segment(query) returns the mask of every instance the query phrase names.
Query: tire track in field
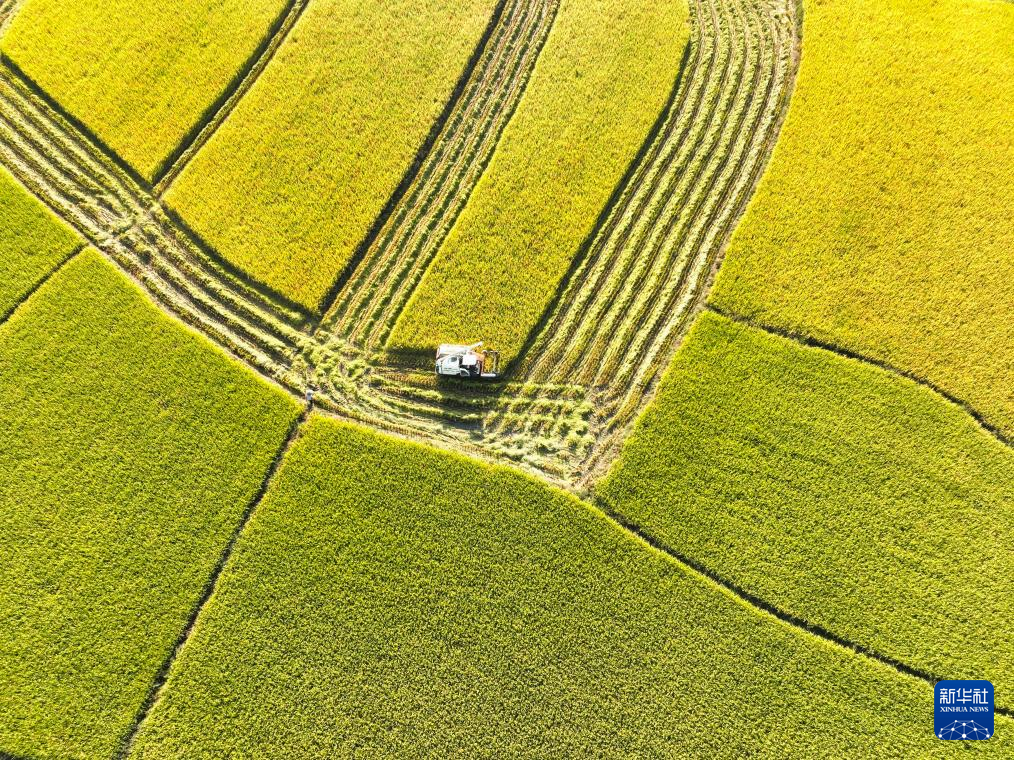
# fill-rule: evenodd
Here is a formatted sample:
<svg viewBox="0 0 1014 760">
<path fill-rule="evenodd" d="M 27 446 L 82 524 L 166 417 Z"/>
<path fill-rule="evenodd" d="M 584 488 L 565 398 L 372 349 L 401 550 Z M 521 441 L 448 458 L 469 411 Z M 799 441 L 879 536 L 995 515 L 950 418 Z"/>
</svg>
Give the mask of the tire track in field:
<svg viewBox="0 0 1014 760">
<path fill-rule="evenodd" d="M 609 461 L 697 310 L 727 237 L 763 165 L 783 111 L 795 66 L 798 28 L 791 0 L 692 0 L 690 43 L 671 97 L 596 231 L 511 382 L 476 386 L 437 382 L 431 374 L 391 365 L 381 348 L 388 331 L 467 199 L 521 97 L 555 17 L 558 0 L 505 0 L 484 45 L 415 175 L 319 325 L 224 264 L 161 205 L 153 189 L 122 166 L 15 67 L 0 56 L 0 161 L 29 189 L 137 283 L 159 305 L 295 395 L 315 385 L 318 407 L 370 426 L 493 461 L 508 461 L 564 486 L 582 489 L 598 469 Z"/>
<path fill-rule="evenodd" d="M 335 339 L 370 352 L 382 345 L 399 314 L 457 218 L 488 163 L 502 133 L 515 110 L 551 28 L 559 0 L 508 0 L 478 63 L 410 187 L 346 279 L 322 323 Z"/>
<path fill-rule="evenodd" d="M 204 333 L 265 374 L 290 387 L 301 388 L 301 381 L 291 377 L 291 358 L 306 339 L 301 330 L 303 317 L 252 287 L 222 266 L 167 215 L 150 192 L 51 106 L 32 83 L 0 57 L 0 162 L 34 195 L 137 282 L 158 305 Z"/>
<path fill-rule="evenodd" d="M 21 0 L 0 0 L 0 38 L 6 30 L 7 26 L 16 13 L 20 4 Z"/>
</svg>

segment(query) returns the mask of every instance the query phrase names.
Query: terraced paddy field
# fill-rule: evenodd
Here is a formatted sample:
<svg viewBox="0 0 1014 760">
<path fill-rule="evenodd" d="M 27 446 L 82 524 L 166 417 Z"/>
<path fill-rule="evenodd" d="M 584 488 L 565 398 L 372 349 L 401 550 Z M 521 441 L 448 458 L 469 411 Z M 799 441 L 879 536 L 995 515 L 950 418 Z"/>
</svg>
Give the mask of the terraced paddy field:
<svg viewBox="0 0 1014 760">
<path fill-rule="evenodd" d="M 991 0 L 708 0 L 644 2 L 545 0 L 212 2 L 0 0 L 0 548 L 0 759 L 424 756 L 926 757 L 955 751 L 933 735 L 933 682 L 943 678 L 990 678 L 996 691 L 996 736 L 964 748 L 1010 754 L 1012 456 L 1010 445 L 1009 218 L 1012 5 Z M 435 342 L 481 340 L 503 352 L 503 376 L 483 384 L 433 377 Z"/>
</svg>

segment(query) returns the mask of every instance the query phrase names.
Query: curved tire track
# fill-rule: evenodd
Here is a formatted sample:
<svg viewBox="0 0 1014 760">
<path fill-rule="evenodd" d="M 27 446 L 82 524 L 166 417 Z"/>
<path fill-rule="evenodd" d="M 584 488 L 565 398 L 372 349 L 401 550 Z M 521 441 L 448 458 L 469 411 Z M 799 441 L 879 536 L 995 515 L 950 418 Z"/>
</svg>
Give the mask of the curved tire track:
<svg viewBox="0 0 1014 760">
<path fill-rule="evenodd" d="M 555 17 L 558 0 L 507 0 L 474 65 L 417 172 L 319 326 L 307 323 L 306 317 L 228 269 L 162 207 L 154 191 L 138 181 L 47 101 L 46 95 L 0 58 L 0 163 L 149 293 L 155 302 L 295 394 L 315 382 L 319 406 L 373 426 L 489 459 L 511 461 L 565 486 L 582 487 L 611 459 L 637 414 L 650 399 L 657 378 L 700 308 L 726 239 L 764 165 L 787 102 L 798 56 L 798 24 L 792 0 L 692 0 L 690 50 L 669 102 L 589 246 L 511 383 L 474 387 L 436 383 L 430 375 L 388 365 L 381 348 L 389 330 L 464 205 L 520 99 Z M 293 0 L 289 17 L 293 24 L 303 3 Z"/>
</svg>

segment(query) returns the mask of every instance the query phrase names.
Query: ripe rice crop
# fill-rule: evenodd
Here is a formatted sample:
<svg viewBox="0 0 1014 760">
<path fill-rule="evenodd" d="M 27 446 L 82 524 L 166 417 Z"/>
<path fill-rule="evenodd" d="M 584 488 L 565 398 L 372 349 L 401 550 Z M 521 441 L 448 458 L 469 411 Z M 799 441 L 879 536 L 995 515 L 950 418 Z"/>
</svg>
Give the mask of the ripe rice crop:
<svg viewBox="0 0 1014 760">
<path fill-rule="evenodd" d="M 142 176 L 152 181 L 164 162 L 244 65 L 284 8 L 285 0 L 222 0 L 212 3 L 190 0 L 168 3 L 163 0 L 25 0 L 0 44 L 2 52 L 63 107 L 83 123 Z"/>
<path fill-rule="evenodd" d="M 1014 646 L 1007 631 L 1014 616 L 1014 554 L 1008 537 L 1014 532 L 1014 452 L 983 432 L 965 411 L 911 381 L 860 362 L 797 344 L 706 311 L 680 351 L 658 396 L 629 439 L 618 464 L 599 492 L 612 508 L 722 576 L 780 608 L 868 648 L 943 678 L 990 678 L 1008 707 L 1014 669 Z"/>
<path fill-rule="evenodd" d="M 77 242 L 75 235 L 51 215 L 46 208 L 14 181 L 6 171 L 0 170 L 0 322 L 49 274 L 76 249 Z"/>
<path fill-rule="evenodd" d="M 159 312 L 94 252 L 86 251 L 65 266 L 0 328 L 0 548 L 0 756 L 49 758 L 114 758 L 159 669 L 182 631 L 221 553 L 298 412 L 298 405 Z"/>
<path fill-rule="evenodd" d="M 317 309 L 401 180 L 450 95 L 493 14 L 494 0 L 399 0 L 370 4 L 355 0 L 322 0 L 311 3 L 273 60 L 225 123 L 170 187 L 166 200 L 225 258 L 271 288 L 311 309 Z"/>
<path fill-rule="evenodd" d="M 387 346 L 400 349 L 429 350 L 440 342 L 483 339 L 503 350 L 505 360 L 513 357 L 536 324 L 582 244 L 660 113 L 677 77 L 688 36 L 686 7 L 682 3 L 604 0 L 562 0 L 555 23 L 517 111 L 506 130 L 486 172 L 395 327 Z"/>
<path fill-rule="evenodd" d="M 934 755 L 944 750 L 926 727 L 929 686 L 783 625 L 681 569 L 574 498 L 510 470 L 494 468 L 319 418 L 311 418 L 250 522 L 134 747 L 133 758 L 417 756 L 510 757 L 603 755 L 740 757 L 746 754 L 806 757 Z"/>
<path fill-rule="evenodd" d="M 1014 54 L 1014 4 L 961 0 L 835 0 L 807 4 L 803 36 L 805 53 L 787 121 L 768 170 L 724 262 L 712 298 L 722 309 L 837 344 L 920 376 L 964 400 L 1009 435 L 1014 432 L 1014 318 L 1014 235 L 1010 200 L 1014 193 Z"/>
</svg>

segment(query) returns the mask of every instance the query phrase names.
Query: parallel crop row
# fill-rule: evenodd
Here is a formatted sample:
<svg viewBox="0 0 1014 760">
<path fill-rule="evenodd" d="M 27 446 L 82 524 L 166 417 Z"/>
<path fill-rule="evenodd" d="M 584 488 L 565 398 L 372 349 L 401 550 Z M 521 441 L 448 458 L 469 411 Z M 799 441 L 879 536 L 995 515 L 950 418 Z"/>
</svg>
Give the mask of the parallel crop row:
<svg viewBox="0 0 1014 760">
<path fill-rule="evenodd" d="M 522 365 L 517 379 L 538 385 L 566 379 L 588 389 L 595 408 L 591 431 L 575 455 L 586 478 L 613 449 L 649 398 L 655 382 L 702 305 L 711 273 L 758 177 L 782 117 L 795 64 L 794 35 L 797 29 L 793 5 L 775 0 L 768 2 L 698 0 L 694 5 L 695 34 L 688 72 L 653 144 L 595 238 L 588 253 Z M 543 421 L 505 414 L 489 423 L 490 434 L 521 439 L 555 434 Z"/>
<path fill-rule="evenodd" d="M 442 243 L 488 163 L 501 134 L 516 107 L 555 17 L 559 0 L 510 0 L 473 76 L 409 190 L 346 283 L 322 323 L 336 338 L 371 351 L 383 344 L 401 310 Z"/>
</svg>

